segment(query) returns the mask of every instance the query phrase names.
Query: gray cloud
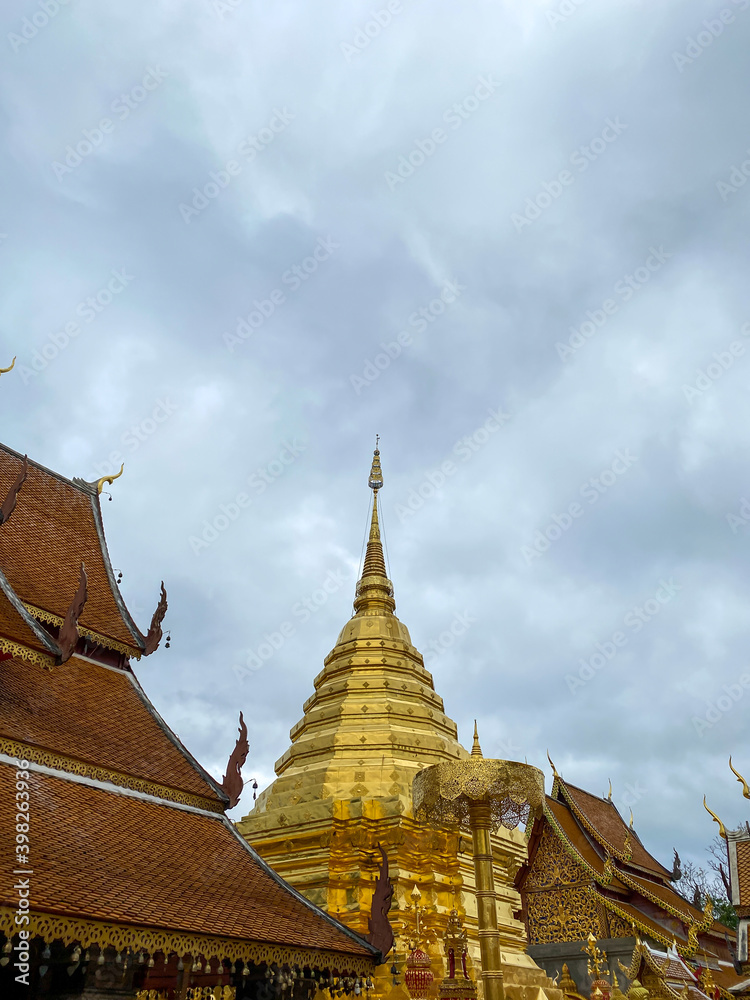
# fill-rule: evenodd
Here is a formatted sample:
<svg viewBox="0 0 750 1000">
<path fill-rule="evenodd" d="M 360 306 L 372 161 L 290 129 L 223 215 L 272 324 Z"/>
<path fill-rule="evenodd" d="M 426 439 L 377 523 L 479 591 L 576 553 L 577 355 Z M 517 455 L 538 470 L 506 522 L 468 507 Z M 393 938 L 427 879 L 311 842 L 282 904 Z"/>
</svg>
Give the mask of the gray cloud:
<svg viewBox="0 0 750 1000">
<path fill-rule="evenodd" d="M 725 757 L 748 769 L 747 691 L 701 736 L 694 726 L 746 671 L 747 527 L 733 531 L 725 515 L 740 512 L 750 438 L 746 223 L 750 187 L 723 198 L 717 188 L 748 155 L 747 59 L 750 13 L 731 3 L 736 19 L 686 66 L 675 61 L 722 6 L 698 0 L 584 5 L 553 26 L 560 3 L 407 3 L 355 56 L 345 51 L 371 18 L 372 4 L 241 3 L 222 14 L 209 0 L 134 2 L 125 10 L 72 0 L 22 45 L 8 39 L 41 7 L 23 0 L 0 13 L 2 167 L 0 345 L 24 367 L 3 378 L 4 441 L 63 473 L 90 477 L 118 455 L 126 467 L 104 508 L 111 554 L 139 623 L 147 623 L 163 577 L 169 590 L 172 646 L 137 668 L 146 690 L 195 755 L 221 776 L 242 708 L 251 734 L 250 772 L 265 785 L 350 607 L 367 506 L 366 479 L 374 433 L 382 434 L 385 520 L 399 613 L 423 651 L 462 613 L 477 619 L 431 662 L 437 688 L 466 741 L 478 715 L 485 750 L 544 764 L 546 748 L 570 781 L 603 793 L 613 778 L 615 801 L 640 788 L 633 810 L 642 839 L 666 862 L 673 848 L 697 856 L 714 833 L 700 803 L 704 790 L 727 823 L 744 817 Z M 628 643 L 574 694 L 565 681 L 621 628 Z M 286 621 L 295 628 L 267 664 L 240 681 L 233 669 Z M 683 389 L 737 339 L 748 351 L 690 402 Z M 683 588 L 636 632 L 623 619 L 671 577 Z M 285 300 L 230 352 L 223 337 L 276 289 Z M 576 501 L 584 512 L 530 563 L 521 550 Z M 638 459 L 592 503 L 580 491 L 626 448 Z M 188 223 L 179 212 L 233 158 L 242 167 Z M 466 290 L 424 329 L 409 319 L 451 280 Z M 203 549 L 189 544 L 243 491 L 253 500 Z M 610 299 L 618 308 L 563 362 L 557 349 Z M 404 330 L 413 338 L 359 393 L 351 383 Z M 309 257 L 321 237 L 341 245 L 296 287 L 282 276 Z M 88 321 L 80 310 L 124 267 L 133 279 Z M 406 517 L 399 507 L 448 460 L 456 471 Z M 292 611 L 333 573 L 349 575 L 305 621 Z M 458 448 L 500 407 L 511 419 L 465 458 Z M 616 286 L 644 265 L 654 246 L 672 255 L 626 296 Z M 155 66 L 166 76 L 122 118 L 117 108 Z M 542 192 L 551 200 L 520 233 L 511 219 Z M 597 148 L 608 118 L 628 125 L 592 159 L 576 150 Z M 105 118 L 114 124 L 84 156 L 74 150 Z M 295 116 L 266 143 L 261 130 L 284 108 Z M 305 447 L 275 476 L 279 452 L 297 438 Z M 484 76 L 498 85 L 476 108 L 468 100 Z M 68 173 L 54 170 L 69 145 L 82 161 Z M 252 136 L 262 137 L 252 160 L 239 151 Z M 574 177 L 558 194 L 553 182 L 566 169 Z M 447 137 L 425 155 L 436 127 Z M 153 411 L 165 400 L 170 415 L 156 422 Z M 405 161 L 403 183 L 385 179 Z M 456 102 L 468 112 L 454 128 Z"/>
</svg>

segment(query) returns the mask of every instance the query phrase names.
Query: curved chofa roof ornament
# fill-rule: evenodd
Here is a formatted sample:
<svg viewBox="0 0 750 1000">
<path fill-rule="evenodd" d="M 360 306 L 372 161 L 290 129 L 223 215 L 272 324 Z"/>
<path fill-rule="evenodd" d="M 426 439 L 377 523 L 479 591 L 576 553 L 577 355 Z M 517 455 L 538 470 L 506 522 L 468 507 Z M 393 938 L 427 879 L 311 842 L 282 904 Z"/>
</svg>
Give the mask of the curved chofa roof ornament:
<svg viewBox="0 0 750 1000">
<path fill-rule="evenodd" d="M 79 584 L 59 631 L 58 642 L 61 650 L 59 664 L 65 663 L 72 656 L 79 638 L 78 623 L 87 600 L 87 576 L 83 562 L 80 567 Z"/>
<path fill-rule="evenodd" d="M 10 372 L 14 367 L 16 360 L 15 355 L 10 365 L 6 368 L 0 368 L 0 375 Z"/>
<path fill-rule="evenodd" d="M 167 596 L 163 580 L 161 586 L 160 598 L 157 607 L 154 612 L 148 633 L 145 638 L 145 644 L 143 654 L 147 656 L 154 652 L 158 648 L 163 634 L 161 625 L 168 607 Z"/>
<path fill-rule="evenodd" d="M 114 481 L 122 476 L 124 469 L 124 461 L 118 473 L 112 475 L 101 477 L 96 483 L 97 494 L 101 495 L 105 483 L 111 485 Z"/>
<path fill-rule="evenodd" d="M 743 795 L 746 799 L 750 799 L 750 790 L 746 781 L 742 775 L 733 767 L 732 762 L 732 758 L 730 755 L 729 760 L 729 766 L 732 771 L 735 775 L 738 781 L 742 784 L 743 788 Z"/>
<path fill-rule="evenodd" d="M 718 825 L 719 827 L 719 836 L 726 841 L 727 838 L 727 834 L 725 826 L 718 816 L 708 807 L 706 800 L 706 796 L 704 795 L 703 803 L 704 807 Z"/>
<path fill-rule="evenodd" d="M 239 735 L 236 741 L 235 747 L 230 756 L 227 767 L 227 771 L 222 780 L 221 786 L 229 798 L 229 809 L 236 807 L 242 794 L 243 786 L 241 771 L 249 752 L 249 744 L 247 738 L 247 728 L 241 711 L 238 719 L 240 723 Z"/>
<path fill-rule="evenodd" d="M 392 949 L 394 940 L 394 933 L 388 917 L 391 906 L 394 890 L 389 877 L 389 864 L 387 854 L 379 842 L 378 846 L 381 856 L 381 863 L 379 873 L 376 880 L 371 905 L 371 912 L 368 923 L 369 932 L 366 940 L 380 951 L 383 961 Z"/>
</svg>

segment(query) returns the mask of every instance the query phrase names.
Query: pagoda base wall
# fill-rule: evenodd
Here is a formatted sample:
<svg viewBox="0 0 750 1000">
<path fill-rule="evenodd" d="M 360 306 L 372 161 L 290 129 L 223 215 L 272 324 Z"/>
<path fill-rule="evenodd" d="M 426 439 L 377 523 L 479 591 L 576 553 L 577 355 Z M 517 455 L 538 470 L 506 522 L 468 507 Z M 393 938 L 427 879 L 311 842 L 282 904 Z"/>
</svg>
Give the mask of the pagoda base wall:
<svg viewBox="0 0 750 1000">
<path fill-rule="evenodd" d="M 457 909 L 469 936 L 469 968 L 482 997 L 476 898 L 470 836 L 435 829 L 415 821 L 404 797 L 391 798 L 318 801 L 313 814 L 306 802 L 307 820 L 293 808 L 253 811 L 238 823 L 238 830 L 276 871 L 306 897 L 358 933 L 367 937 L 372 897 L 381 862 L 379 844 L 387 853 L 394 894 L 389 917 L 396 937 L 393 951 L 376 973 L 374 996 L 397 1000 L 403 988 L 406 954 L 417 944 L 430 955 L 435 980 L 432 993 L 437 996 L 437 984 L 447 974 L 442 943 L 451 909 Z M 526 857 L 526 843 L 521 831 L 504 831 L 493 839 L 498 915 L 506 993 L 511 1000 L 544 1000 L 533 993 L 535 987 L 552 1000 L 561 1000 L 562 995 L 526 951 L 525 926 L 513 916 L 522 903 L 511 881 Z M 412 892 L 416 883 L 419 893 L 419 934 Z M 398 971 L 395 978 L 389 969 L 395 964 Z"/>
</svg>

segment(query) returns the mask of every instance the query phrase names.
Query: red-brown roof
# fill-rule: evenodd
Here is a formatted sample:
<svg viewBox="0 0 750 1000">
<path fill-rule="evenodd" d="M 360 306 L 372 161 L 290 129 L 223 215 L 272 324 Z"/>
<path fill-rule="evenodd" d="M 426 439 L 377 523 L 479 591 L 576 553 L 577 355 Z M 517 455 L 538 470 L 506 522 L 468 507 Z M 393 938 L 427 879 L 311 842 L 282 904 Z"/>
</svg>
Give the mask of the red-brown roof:
<svg viewBox="0 0 750 1000">
<path fill-rule="evenodd" d="M 577 821 L 565 804 L 546 796 L 546 807 L 569 841 L 575 848 L 585 862 L 598 874 L 603 876 L 605 863 L 583 833 Z M 629 892 L 626 886 L 615 877 L 611 884 L 611 888 L 625 893 Z"/>
<path fill-rule="evenodd" d="M 106 667 L 75 656 L 50 671 L 14 658 L 0 662 L 0 735 L 73 759 L 201 796 L 224 806 L 226 799 L 203 769 L 191 759 L 157 714 L 130 672 Z"/>
<path fill-rule="evenodd" d="M 32 869 L 32 911 L 247 940 L 330 950 L 351 955 L 374 957 L 373 949 L 297 894 L 265 865 L 222 816 L 213 817 L 104 790 L 62 778 L 31 771 L 30 776 L 30 865 Z M 0 828 L 9 830 L 14 822 L 15 768 L 0 764 Z M 0 879 L 0 898 L 3 904 L 15 906 L 13 841 L 6 837 L 0 849 L 4 854 Z"/>
<path fill-rule="evenodd" d="M 137 650 L 143 647 L 143 637 L 129 616 L 113 578 L 104 536 L 98 495 L 93 488 L 73 483 L 29 461 L 27 478 L 18 495 L 15 509 L 7 522 L 0 527 L 0 565 L 12 588 L 22 601 L 63 619 L 78 586 L 81 561 L 85 563 L 88 580 L 88 598 L 80 622 L 81 626 Z M 4 498 L 22 467 L 22 457 L 0 444 L 0 497 Z"/>
<path fill-rule="evenodd" d="M 629 829 L 612 802 L 589 793 L 558 778 L 557 784 L 566 800 L 571 804 L 572 808 L 586 820 L 589 831 L 605 848 L 609 848 L 621 853 L 625 850 L 625 842 Z M 671 873 L 647 852 L 636 836 L 631 831 L 632 864 L 669 880 Z"/>
<path fill-rule="evenodd" d="M 15 596 L 0 572 L 0 637 L 13 643 L 18 643 L 32 650 L 44 653 L 48 657 L 54 657 L 58 655 L 59 649 L 56 642 L 45 632 L 43 628 L 22 605 L 18 606 L 14 601 Z"/>
</svg>

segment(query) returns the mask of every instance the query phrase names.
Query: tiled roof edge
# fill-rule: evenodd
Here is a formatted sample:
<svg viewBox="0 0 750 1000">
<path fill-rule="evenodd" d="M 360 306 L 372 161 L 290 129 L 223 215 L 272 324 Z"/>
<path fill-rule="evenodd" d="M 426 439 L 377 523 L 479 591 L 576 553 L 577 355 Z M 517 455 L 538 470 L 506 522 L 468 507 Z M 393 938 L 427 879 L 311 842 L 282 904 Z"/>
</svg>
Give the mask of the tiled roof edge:
<svg viewBox="0 0 750 1000">
<path fill-rule="evenodd" d="M 27 458 L 28 465 L 51 476 L 64 484 L 75 488 L 86 494 L 91 495 L 94 488 L 91 484 L 85 482 L 81 479 L 70 479 L 55 471 L 30 458 Z M 26 456 L 17 451 L 4 443 L 0 443 L 0 449 L 5 451 L 22 461 Z"/>
<path fill-rule="evenodd" d="M 242 836 L 228 817 L 225 815 L 220 817 L 231 832 L 255 861 L 277 884 L 309 909 L 366 951 L 370 952 L 374 958 L 381 957 L 380 951 L 355 932 L 318 907 L 276 873 L 252 847 L 248 841 Z"/>
<path fill-rule="evenodd" d="M 91 494 L 91 503 L 97 535 L 99 540 L 106 573 L 114 599 L 123 621 L 135 640 L 135 647 L 140 650 L 145 649 L 145 639 L 132 618 L 125 604 L 116 582 L 109 555 L 105 536 L 101 508 L 98 495 L 95 491 Z"/>
<path fill-rule="evenodd" d="M 0 568 L 0 588 L 23 621 L 38 639 L 47 652 L 56 657 L 61 656 L 62 652 L 58 644 L 37 621 L 25 607 L 23 603 L 13 589 L 4 572 Z"/>
<path fill-rule="evenodd" d="M 215 792 L 221 801 L 228 807 L 229 797 L 222 787 L 198 761 L 184 745 L 178 736 L 171 729 L 158 712 L 148 697 L 134 673 L 131 671 L 126 674 L 144 706 L 151 715 L 164 734 L 183 755 L 198 773 L 209 785 Z"/>
</svg>

